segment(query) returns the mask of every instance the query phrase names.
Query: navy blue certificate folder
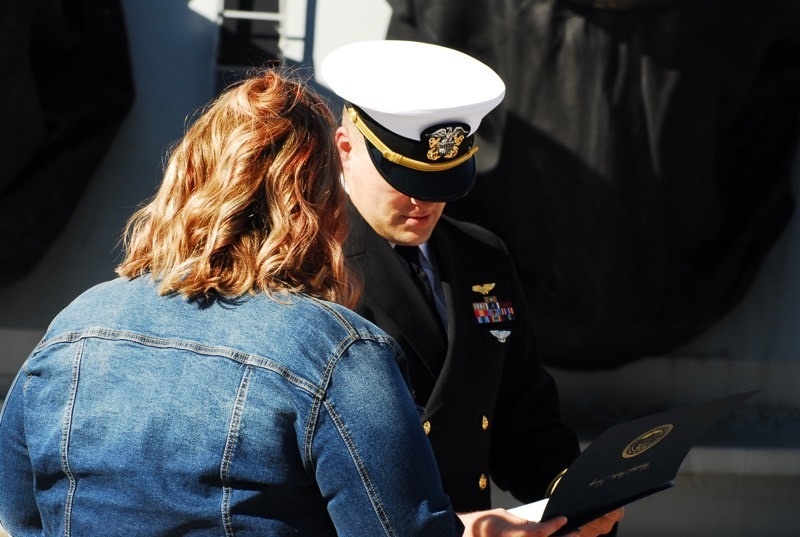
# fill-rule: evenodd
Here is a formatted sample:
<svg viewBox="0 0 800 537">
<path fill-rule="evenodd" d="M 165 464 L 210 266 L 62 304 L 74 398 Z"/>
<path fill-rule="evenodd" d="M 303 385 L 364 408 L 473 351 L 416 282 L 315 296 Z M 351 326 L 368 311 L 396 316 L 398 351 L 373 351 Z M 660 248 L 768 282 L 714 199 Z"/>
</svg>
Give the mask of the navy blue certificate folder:
<svg viewBox="0 0 800 537">
<path fill-rule="evenodd" d="M 607 513 L 644 497 L 674 486 L 674 480 L 685 457 L 697 441 L 735 407 L 759 390 L 755 390 L 645 416 L 610 427 L 588 446 L 570 466 L 546 503 L 540 520 L 546 520 L 558 515 L 567 516 L 568 523 L 558 534 L 567 533 Z"/>
</svg>

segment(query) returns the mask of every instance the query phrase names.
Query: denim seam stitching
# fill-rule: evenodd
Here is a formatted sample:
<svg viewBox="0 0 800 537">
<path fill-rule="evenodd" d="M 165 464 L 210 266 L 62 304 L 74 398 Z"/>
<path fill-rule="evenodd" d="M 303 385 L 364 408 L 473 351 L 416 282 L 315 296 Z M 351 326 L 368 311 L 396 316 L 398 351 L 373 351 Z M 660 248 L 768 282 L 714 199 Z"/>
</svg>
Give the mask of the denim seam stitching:
<svg viewBox="0 0 800 537">
<path fill-rule="evenodd" d="M 232 490 L 230 482 L 230 467 L 234 451 L 238 441 L 242 415 L 247 394 L 254 367 L 248 364 L 245 369 L 240 382 L 235 402 L 233 407 L 220 470 L 220 476 L 223 487 L 223 495 L 221 505 L 223 524 L 226 536 L 232 537 L 234 533 L 230 509 Z"/>
<path fill-rule="evenodd" d="M 395 537 L 397 534 L 392 526 L 385 508 L 376 490 L 369 473 L 357 450 L 353 440 L 343 421 L 336 411 L 334 406 L 326 397 L 327 390 L 334 371 L 344 353 L 355 341 L 359 341 L 358 334 L 352 330 L 348 330 L 350 336 L 341 341 L 334 351 L 331 358 L 328 362 L 321 381 L 320 389 L 314 400 L 306 434 L 306 455 L 311 462 L 311 447 L 315 425 L 318 421 L 318 417 L 321 406 L 324 406 L 335 425 L 337 430 L 342 438 L 355 465 L 369 499 L 386 535 Z M 347 327 L 351 326 L 342 318 L 343 322 Z"/>
<path fill-rule="evenodd" d="M 65 537 L 71 536 L 71 517 L 75 491 L 77 486 L 77 482 L 69 464 L 69 446 L 71 435 L 72 420 L 79 379 L 84 344 L 81 340 L 76 349 L 73 358 L 69 399 L 63 416 L 62 431 L 60 446 L 61 456 L 61 467 L 66 476 L 69 481 L 69 487 L 65 498 L 64 519 L 64 533 Z"/>
<path fill-rule="evenodd" d="M 351 340 L 359 335 L 352 325 L 340 312 L 333 308 L 328 304 L 318 299 L 311 297 L 311 301 L 316 304 L 338 320 L 340 324 L 348 333 L 350 337 L 344 339 Z"/>
<path fill-rule="evenodd" d="M 128 331 L 93 327 L 83 330 L 63 333 L 42 343 L 37 349 L 37 353 L 48 346 L 63 343 L 73 343 L 84 339 L 95 338 L 107 340 L 124 340 L 158 348 L 172 348 L 189 351 L 208 356 L 219 356 L 233 360 L 245 365 L 250 365 L 276 372 L 289 382 L 313 395 L 319 390 L 316 384 L 296 374 L 273 360 L 268 358 L 246 353 L 227 347 L 222 347 L 203 345 L 193 341 L 170 338 L 159 338 Z"/>
<path fill-rule="evenodd" d="M 357 450 L 353 440 L 343 421 L 329 401 L 325 401 L 324 405 L 336 426 L 356 466 L 359 475 L 375 512 L 387 536 L 395 536 L 397 535 L 392 526 L 383 504 L 380 499 L 371 477 Z"/>
<path fill-rule="evenodd" d="M 345 351 L 356 339 L 357 334 L 351 330 L 347 330 L 349 336 L 343 340 L 332 350 L 331 355 L 327 362 L 321 378 L 320 383 L 311 393 L 313 399 L 305 429 L 304 446 L 305 465 L 309 470 L 313 471 L 314 467 L 313 462 L 313 438 L 319 417 L 320 409 L 324 402 L 328 386 L 332 377 L 335 368 Z M 327 307 L 324 303 L 318 302 L 325 309 L 329 309 L 332 313 L 336 313 L 334 309 Z M 349 326 L 343 318 L 342 320 L 345 325 Z"/>
</svg>

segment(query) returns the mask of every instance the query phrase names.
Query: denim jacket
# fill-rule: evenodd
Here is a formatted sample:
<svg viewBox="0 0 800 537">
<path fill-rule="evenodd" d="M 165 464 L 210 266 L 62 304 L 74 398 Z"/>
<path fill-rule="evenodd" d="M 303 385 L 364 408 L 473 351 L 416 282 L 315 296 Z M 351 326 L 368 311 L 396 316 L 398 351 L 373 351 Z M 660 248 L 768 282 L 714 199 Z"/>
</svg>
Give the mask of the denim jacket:
<svg viewBox="0 0 800 537">
<path fill-rule="evenodd" d="M 432 453 L 397 363 L 398 347 L 384 332 L 345 308 L 301 295 L 281 295 L 278 301 L 261 294 L 234 301 L 193 302 L 177 295 L 159 296 L 149 278 L 112 280 L 85 292 L 55 318 L 15 379 L 0 415 L 0 523 L 15 537 L 38 535 L 92 536 L 169 535 L 249 536 L 318 535 L 358 536 L 457 535 L 463 530 L 442 490 Z"/>
</svg>

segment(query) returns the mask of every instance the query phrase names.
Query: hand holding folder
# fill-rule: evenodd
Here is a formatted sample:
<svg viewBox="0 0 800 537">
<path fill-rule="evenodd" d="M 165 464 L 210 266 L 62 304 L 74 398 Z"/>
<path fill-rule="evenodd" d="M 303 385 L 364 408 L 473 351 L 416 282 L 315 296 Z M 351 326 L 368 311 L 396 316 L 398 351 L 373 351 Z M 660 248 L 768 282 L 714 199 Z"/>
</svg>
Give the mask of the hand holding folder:
<svg viewBox="0 0 800 537">
<path fill-rule="evenodd" d="M 517 516 L 534 521 L 547 520 L 555 516 L 566 516 L 569 522 L 555 535 L 562 535 L 627 504 L 673 486 L 679 468 L 691 448 L 714 425 L 738 405 L 758 391 L 754 390 L 701 403 L 673 409 L 639 418 L 610 427 L 585 449 L 570 466 L 549 498 L 508 510 Z"/>
</svg>

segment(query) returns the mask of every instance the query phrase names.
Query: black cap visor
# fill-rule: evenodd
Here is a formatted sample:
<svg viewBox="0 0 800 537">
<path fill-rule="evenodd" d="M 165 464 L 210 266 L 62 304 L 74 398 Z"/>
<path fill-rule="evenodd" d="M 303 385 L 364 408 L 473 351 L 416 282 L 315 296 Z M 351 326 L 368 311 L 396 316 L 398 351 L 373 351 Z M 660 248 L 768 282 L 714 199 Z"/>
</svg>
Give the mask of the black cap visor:
<svg viewBox="0 0 800 537">
<path fill-rule="evenodd" d="M 476 178 L 476 166 L 474 156 L 470 158 L 465 162 L 451 169 L 433 172 L 419 171 L 392 162 L 384 158 L 380 150 L 375 147 L 372 143 L 365 139 L 368 151 L 375 167 L 384 178 L 393 188 L 406 195 L 422 201 L 433 202 L 448 202 L 457 200 L 465 196 L 473 188 Z"/>
<path fill-rule="evenodd" d="M 478 148 L 473 146 L 474 136 L 469 136 L 469 126 L 462 123 L 454 123 L 432 126 L 422 136 L 420 140 L 412 140 L 394 133 L 378 123 L 362 110 L 348 102 L 351 117 L 357 128 L 362 131 L 370 157 L 375 167 L 388 183 L 401 193 L 422 201 L 437 202 L 454 201 L 463 197 L 470 191 L 476 181 L 476 165 L 473 154 Z M 461 152 L 460 162 L 453 162 L 449 165 L 436 162 L 445 150 L 451 152 L 447 157 L 451 158 Z M 455 143 L 442 143 L 443 133 L 458 133 L 461 138 Z M 440 148 L 438 153 L 431 150 L 431 139 L 436 141 L 436 147 Z M 383 155 L 391 155 L 391 160 Z"/>
</svg>

